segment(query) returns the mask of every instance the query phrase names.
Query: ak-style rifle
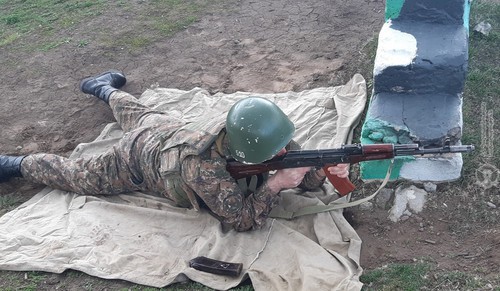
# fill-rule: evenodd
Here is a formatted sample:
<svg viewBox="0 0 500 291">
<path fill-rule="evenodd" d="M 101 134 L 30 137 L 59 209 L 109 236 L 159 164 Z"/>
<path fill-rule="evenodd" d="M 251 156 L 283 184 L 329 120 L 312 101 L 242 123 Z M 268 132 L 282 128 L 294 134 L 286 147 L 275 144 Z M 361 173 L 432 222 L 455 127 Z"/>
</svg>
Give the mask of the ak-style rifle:
<svg viewBox="0 0 500 291">
<path fill-rule="evenodd" d="M 340 148 L 334 149 L 301 150 L 295 151 L 289 151 L 285 154 L 259 164 L 246 164 L 238 162 L 235 160 L 228 160 L 226 168 L 233 178 L 239 179 L 266 172 L 288 168 L 309 167 L 323 168 L 327 177 L 340 194 L 343 196 L 353 191 L 355 187 L 348 178 L 341 178 L 328 172 L 327 168 L 334 165 L 344 163 L 353 164 L 365 161 L 391 159 L 397 156 L 413 156 L 436 155 L 451 153 L 465 153 L 470 152 L 475 149 L 473 145 L 463 145 L 425 148 L 421 147 L 417 144 L 354 144 L 350 145 L 345 145 Z"/>
</svg>

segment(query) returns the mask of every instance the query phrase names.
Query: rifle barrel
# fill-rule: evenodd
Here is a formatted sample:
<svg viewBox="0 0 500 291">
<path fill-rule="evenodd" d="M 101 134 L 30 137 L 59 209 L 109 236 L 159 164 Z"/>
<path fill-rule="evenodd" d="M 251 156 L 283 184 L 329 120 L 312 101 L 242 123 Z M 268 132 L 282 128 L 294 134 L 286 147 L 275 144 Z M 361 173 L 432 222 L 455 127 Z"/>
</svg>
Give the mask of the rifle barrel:
<svg viewBox="0 0 500 291">
<path fill-rule="evenodd" d="M 475 149 L 474 145 L 466 145 L 448 146 L 431 148 L 427 148 L 419 147 L 415 144 L 411 144 L 407 145 L 395 145 L 395 156 L 414 155 L 438 154 L 455 153 L 467 153 L 472 151 Z"/>
</svg>

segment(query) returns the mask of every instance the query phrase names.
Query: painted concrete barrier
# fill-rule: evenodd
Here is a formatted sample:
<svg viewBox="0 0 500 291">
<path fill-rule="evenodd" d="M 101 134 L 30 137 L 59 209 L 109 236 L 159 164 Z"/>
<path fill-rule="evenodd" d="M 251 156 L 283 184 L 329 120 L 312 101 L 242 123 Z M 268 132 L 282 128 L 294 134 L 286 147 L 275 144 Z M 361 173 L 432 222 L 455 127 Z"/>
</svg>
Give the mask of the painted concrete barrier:
<svg viewBox="0 0 500 291">
<path fill-rule="evenodd" d="M 386 21 L 380 32 L 374 67 L 374 87 L 367 114 L 362 130 L 361 142 L 365 144 L 374 143 L 418 143 L 424 146 L 442 146 L 448 142 L 453 145 L 460 144 L 462 129 L 462 94 L 466 77 L 468 57 L 468 23 L 470 4 L 469 0 L 386 0 Z M 459 178 L 462 166 L 462 158 L 460 154 L 451 154 L 446 156 L 397 158 L 391 179 L 403 178 L 414 181 L 450 181 Z M 365 180 L 384 178 L 389 161 L 375 161 L 361 163 L 361 178 Z"/>
</svg>

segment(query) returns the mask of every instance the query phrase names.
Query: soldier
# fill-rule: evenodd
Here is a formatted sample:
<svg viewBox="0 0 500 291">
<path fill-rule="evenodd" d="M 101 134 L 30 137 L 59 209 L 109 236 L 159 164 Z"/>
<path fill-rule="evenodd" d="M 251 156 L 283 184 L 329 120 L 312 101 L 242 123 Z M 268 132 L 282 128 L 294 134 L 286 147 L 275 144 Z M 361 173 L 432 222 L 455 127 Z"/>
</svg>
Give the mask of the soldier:
<svg viewBox="0 0 500 291">
<path fill-rule="evenodd" d="M 142 104 L 131 95 L 118 89 L 127 83 L 125 76 L 119 71 L 107 71 L 97 76 L 84 79 L 80 84 L 81 92 L 93 95 L 107 103 L 124 132 L 122 139 L 110 150 L 105 153 L 86 158 L 70 159 L 51 154 L 33 154 L 25 156 L 10 156 L 0 155 L 0 183 L 8 181 L 11 177 L 19 177 L 54 188 L 85 195 L 106 194 L 117 194 L 138 191 L 168 198 L 177 206 L 199 209 L 204 206 L 223 223 L 232 225 L 238 232 L 261 227 L 272 208 L 278 203 L 280 190 L 298 187 L 308 190 L 320 187 L 326 178 L 323 170 L 300 168 L 278 170 L 274 175 L 265 174 L 235 181 L 225 169 L 226 160 L 231 157 L 243 163 L 260 163 L 289 150 L 301 148 L 292 140 L 295 127 L 279 107 L 269 100 L 257 97 L 248 97 L 235 103 L 226 116 L 188 123 L 163 112 L 156 111 Z M 348 164 L 328 168 L 331 173 L 343 178 L 348 176 Z"/>
</svg>

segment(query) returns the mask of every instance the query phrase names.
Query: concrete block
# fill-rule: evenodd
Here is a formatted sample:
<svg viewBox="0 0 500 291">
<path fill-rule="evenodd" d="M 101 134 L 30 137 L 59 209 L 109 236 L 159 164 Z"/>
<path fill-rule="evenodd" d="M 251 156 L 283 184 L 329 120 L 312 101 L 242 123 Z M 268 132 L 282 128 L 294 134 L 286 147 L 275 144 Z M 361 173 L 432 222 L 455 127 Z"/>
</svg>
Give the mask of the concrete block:
<svg viewBox="0 0 500 291">
<path fill-rule="evenodd" d="M 361 134 L 364 142 L 369 143 L 398 143 L 403 144 L 414 143 L 418 143 L 423 146 L 444 146 L 446 139 L 452 144 L 456 144 L 460 141 L 462 134 L 462 98 L 460 94 L 451 95 L 445 94 L 422 94 L 418 95 L 406 94 L 380 93 L 372 96 L 364 125 Z"/>
<path fill-rule="evenodd" d="M 410 216 L 414 213 L 416 214 L 422 211 L 427 201 L 427 192 L 412 185 L 407 188 L 398 187 L 395 192 L 395 197 L 393 206 L 388 213 L 390 213 L 388 218 L 394 222 L 398 222 L 403 216 L 403 215 Z"/>
<path fill-rule="evenodd" d="M 386 92 L 420 94 L 424 94 L 437 92 L 451 94 L 457 94 L 463 91 L 467 69 L 468 57 L 468 32 L 465 27 L 456 25 L 442 25 L 422 22 L 422 23 L 410 21 L 406 22 L 389 20 L 383 26 L 380 32 L 374 67 L 374 93 Z"/>
<path fill-rule="evenodd" d="M 427 158 L 419 157 L 412 161 L 403 164 L 399 173 L 401 179 L 423 182 L 449 182 L 454 181 L 460 178 L 463 162 L 461 154 L 449 154 L 445 155 L 441 155 Z"/>
<path fill-rule="evenodd" d="M 401 144 L 416 143 L 426 147 L 443 146 L 446 141 L 453 145 L 460 144 L 462 132 L 462 94 L 467 72 L 468 54 L 468 36 L 470 0 L 386 0 L 386 21 L 380 32 L 374 68 L 374 89 L 361 135 L 361 144 L 384 143 L 397 143 Z M 449 154 L 423 157 L 399 157 L 395 159 L 391 179 L 404 179 L 423 182 L 429 181 L 434 182 L 451 181 L 459 178 L 462 166 L 462 154 Z M 364 162 L 360 166 L 362 180 L 384 179 L 390 162 L 385 160 Z"/>
<path fill-rule="evenodd" d="M 390 160 L 378 160 L 374 161 L 360 162 L 360 171 L 362 180 L 383 180 L 387 173 L 390 166 L 391 162 Z M 401 169 L 405 163 L 411 161 L 415 159 L 414 157 L 397 157 L 394 159 L 394 163 L 389 180 L 392 181 L 396 180 L 400 178 L 400 173 Z"/>
<path fill-rule="evenodd" d="M 462 154 L 446 154 L 444 155 L 436 155 L 432 156 L 407 158 L 401 157 L 396 157 L 394 165 L 391 174 L 390 181 L 401 179 L 416 182 L 448 182 L 457 180 L 460 176 L 463 163 Z M 389 160 L 382 160 L 380 161 L 370 161 L 360 163 L 361 180 L 383 180 L 385 177 L 390 164 Z"/>
<path fill-rule="evenodd" d="M 426 147 L 443 146 L 447 140 L 453 145 L 460 144 L 462 132 L 462 100 L 461 95 L 433 94 L 426 94 L 415 96 L 407 94 L 379 93 L 372 97 L 364 124 L 361 133 L 361 140 L 362 144 L 383 143 L 405 144 L 416 143 Z M 406 157 L 396 157 L 390 180 L 405 179 L 413 181 L 453 181 L 459 177 L 462 165 L 461 154 L 446 155 L 419 157 L 410 156 Z M 385 178 L 390 162 L 389 160 L 364 162 L 360 164 L 361 179 L 366 180 Z"/>
</svg>

